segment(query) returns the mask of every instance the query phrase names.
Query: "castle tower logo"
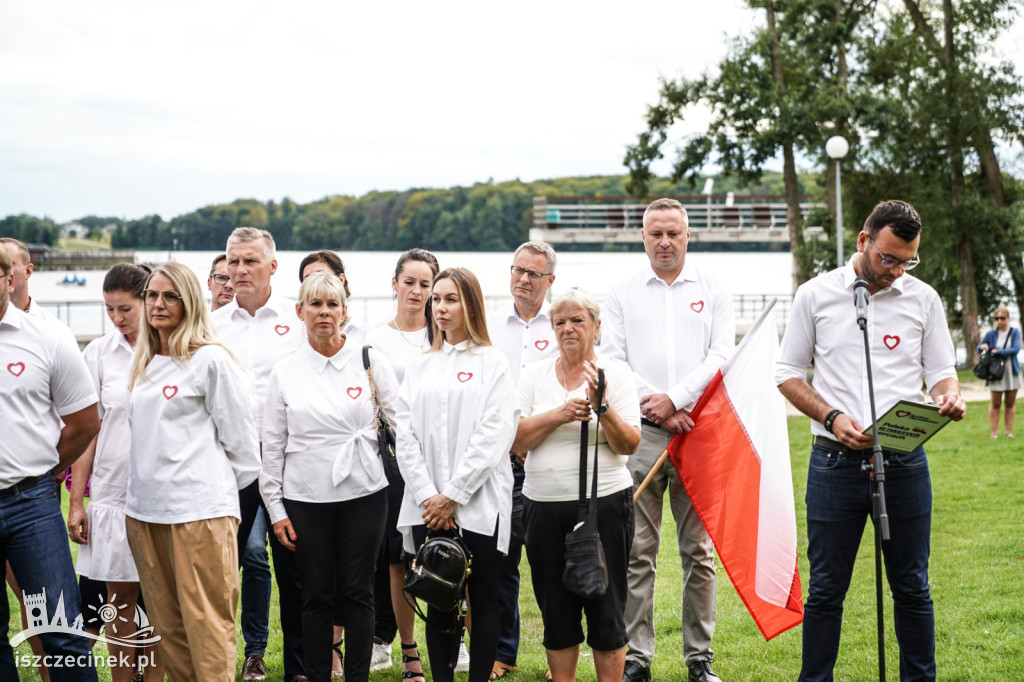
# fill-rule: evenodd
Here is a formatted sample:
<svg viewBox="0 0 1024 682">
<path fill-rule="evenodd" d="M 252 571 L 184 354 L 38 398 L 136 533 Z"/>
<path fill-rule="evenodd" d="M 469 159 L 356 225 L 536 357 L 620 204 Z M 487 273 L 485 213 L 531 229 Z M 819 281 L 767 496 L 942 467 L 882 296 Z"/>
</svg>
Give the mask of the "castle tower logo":
<svg viewBox="0 0 1024 682">
<path fill-rule="evenodd" d="M 116 594 L 111 595 L 109 603 L 101 599 L 96 605 L 85 605 L 84 614 L 80 613 L 72 624 L 68 624 L 64 602 L 64 597 L 61 593 L 51 619 L 47 620 L 47 596 L 44 588 L 40 594 L 23 594 L 29 627 L 10 638 L 10 646 L 16 647 L 30 637 L 41 634 L 58 632 L 78 635 L 106 643 L 111 643 L 125 647 L 143 648 L 151 646 L 161 640 L 160 636 L 154 636 L 154 630 L 143 609 L 137 605 L 131 619 L 123 612 L 125 605 L 115 605 Z M 102 633 L 97 635 L 84 630 L 87 624 L 95 629 L 102 629 Z"/>
</svg>

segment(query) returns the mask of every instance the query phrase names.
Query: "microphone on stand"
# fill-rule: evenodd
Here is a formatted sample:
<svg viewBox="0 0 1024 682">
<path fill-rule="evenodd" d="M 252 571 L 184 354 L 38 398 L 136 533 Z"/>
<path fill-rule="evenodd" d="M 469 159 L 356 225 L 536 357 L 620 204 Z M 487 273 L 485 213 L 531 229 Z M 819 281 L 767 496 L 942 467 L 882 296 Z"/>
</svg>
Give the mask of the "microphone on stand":
<svg viewBox="0 0 1024 682">
<path fill-rule="evenodd" d="M 862 329 L 866 325 L 867 309 L 869 293 L 868 290 L 869 283 L 864 276 L 858 276 L 853 285 L 857 319 L 858 324 Z"/>
</svg>

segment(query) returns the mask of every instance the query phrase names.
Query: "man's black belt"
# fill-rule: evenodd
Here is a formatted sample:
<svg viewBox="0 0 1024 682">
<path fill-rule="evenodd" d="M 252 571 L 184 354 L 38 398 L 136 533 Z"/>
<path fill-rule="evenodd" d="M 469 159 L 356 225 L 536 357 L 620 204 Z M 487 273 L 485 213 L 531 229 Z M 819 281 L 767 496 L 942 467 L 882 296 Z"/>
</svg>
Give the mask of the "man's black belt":
<svg viewBox="0 0 1024 682">
<path fill-rule="evenodd" d="M 661 429 L 660 425 L 644 417 L 641 418 L 642 425 L 650 426 L 651 427 Z"/>
<path fill-rule="evenodd" d="M 819 435 L 815 437 L 815 445 L 841 451 L 844 455 L 849 456 L 859 457 L 867 459 L 873 456 L 873 448 L 857 449 L 852 449 L 845 445 L 837 441 L 824 436 Z"/>
<path fill-rule="evenodd" d="M 36 486 L 41 481 L 48 476 L 52 476 L 52 474 L 44 474 L 44 475 L 29 477 L 22 480 L 7 488 L 0 490 L 0 497 L 13 495 L 30 489 Z"/>
</svg>

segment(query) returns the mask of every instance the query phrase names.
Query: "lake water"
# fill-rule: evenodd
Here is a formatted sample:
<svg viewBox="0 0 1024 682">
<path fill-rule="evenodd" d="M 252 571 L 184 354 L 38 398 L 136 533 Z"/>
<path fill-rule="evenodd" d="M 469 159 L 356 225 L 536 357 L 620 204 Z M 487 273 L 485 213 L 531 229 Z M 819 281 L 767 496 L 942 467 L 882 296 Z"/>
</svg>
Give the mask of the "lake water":
<svg viewBox="0 0 1024 682">
<path fill-rule="evenodd" d="M 700 253 L 687 254 L 690 261 L 715 274 L 737 302 L 737 321 L 752 321 L 761 308 L 760 297 L 777 296 L 787 302 L 792 292 L 792 257 L 790 253 Z M 102 282 L 106 271 L 95 270 L 78 272 L 36 271 L 29 282 L 32 299 L 58 314 L 78 336 L 100 335 L 112 329 L 102 304 Z M 374 322 L 388 318 L 394 311 L 391 282 L 399 252 L 339 252 L 344 261 L 352 293 L 349 308 L 356 319 Z M 618 253 L 589 252 L 559 254 L 556 280 L 551 292 L 556 294 L 573 287 L 582 287 L 602 300 L 616 282 L 646 266 L 648 261 L 645 253 Z M 459 266 L 469 268 L 480 279 L 488 310 L 510 304 L 509 292 L 511 253 L 442 252 L 436 254 L 442 268 Z M 298 267 L 306 251 L 282 251 L 277 254 L 279 268 L 272 281 L 274 291 L 294 300 L 299 288 Z M 205 286 L 211 262 L 218 252 L 183 251 L 173 253 L 173 259 L 190 267 Z M 167 252 L 136 252 L 138 262 L 157 263 L 166 261 Z M 87 280 L 84 286 L 60 285 L 65 276 Z M 787 305 L 779 309 L 780 323 L 788 312 Z"/>
</svg>

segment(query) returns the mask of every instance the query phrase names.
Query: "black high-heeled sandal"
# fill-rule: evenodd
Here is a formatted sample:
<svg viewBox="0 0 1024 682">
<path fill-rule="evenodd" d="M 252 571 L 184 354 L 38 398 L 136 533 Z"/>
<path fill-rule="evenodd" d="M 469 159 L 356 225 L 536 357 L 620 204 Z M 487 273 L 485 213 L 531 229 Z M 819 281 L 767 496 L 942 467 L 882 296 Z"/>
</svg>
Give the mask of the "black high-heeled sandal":
<svg viewBox="0 0 1024 682">
<path fill-rule="evenodd" d="M 408 663 L 415 662 L 420 662 L 420 656 L 409 656 L 404 653 L 407 650 L 413 650 L 418 649 L 418 643 L 414 642 L 410 644 L 401 643 L 403 666 Z M 418 672 L 404 670 L 402 676 L 403 680 L 410 680 L 419 678 L 425 682 L 426 680 L 424 673 L 422 671 Z"/>
<path fill-rule="evenodd" d="M 332 649 L 338 654 L 342 669 L 337 671 L 333 670 L 333 660 L 332 663 L 331 680 L 340 680 L 344 679 L 343 669 L 344 665 L 343 653 L 341 649 L 344 641 L 343 636 L 342 639 L 332 645 Z"/>
</svg>

